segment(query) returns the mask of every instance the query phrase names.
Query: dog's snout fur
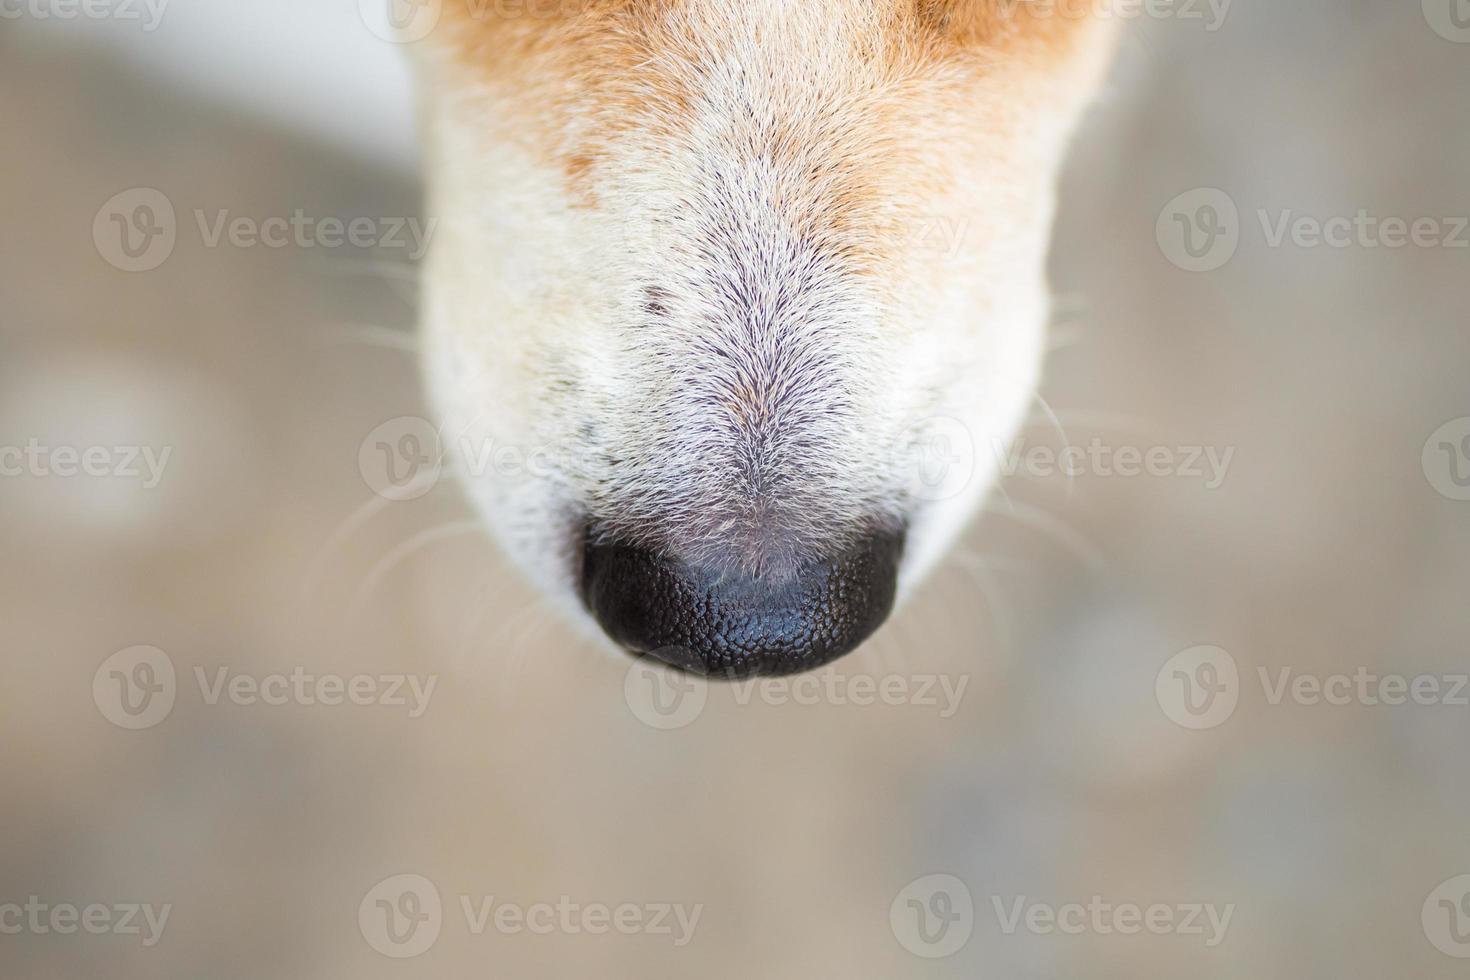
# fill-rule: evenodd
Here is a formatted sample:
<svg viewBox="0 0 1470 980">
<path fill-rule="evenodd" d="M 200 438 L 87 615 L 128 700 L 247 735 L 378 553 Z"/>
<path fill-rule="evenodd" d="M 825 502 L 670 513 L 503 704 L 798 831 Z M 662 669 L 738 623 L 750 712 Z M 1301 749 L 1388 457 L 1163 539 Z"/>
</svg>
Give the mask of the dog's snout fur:
<svg viewBox="0 0 1470 980">
<path fill-rule="evenodd" d="M 1038 380 L 1047 308 L 1044 263 L 1057 171 L 1066 138 L 1105 61 L 1107 31 L 1080 5 L 1008 0 L 582 0 L 541 18 L 506 17 L 470 0 L 446 0 L 439 28 L 416 46 L 427 111 L 431 212 L 440 222 L 425 268 L 425 370 L 445 430 L 474 448 L 512 446 L 548 461 L 534 474 L 473 473 L 467 488 L 508 553 L 547 592 L 650 655 L 665 638 L 715 667 L 792 669 L 821 662 L 860 641 L 944 553 L 996 478 L 995 449 L 1022 424 Z M 969 457 L 971 476 L 938 497 L 918 484 L 912 434 L 937 418 Z M 851 592 L 861 569 L 866 598 L 844 607 L 824 633 L 802 617 Z M 612 569 L 659 584 L 666 608 L 645 607 Z M 723 610 L 718 622 L 687 613 L 700 603 Z M 580 529 L 597 528 L 589 549 Z"/>
</svg>

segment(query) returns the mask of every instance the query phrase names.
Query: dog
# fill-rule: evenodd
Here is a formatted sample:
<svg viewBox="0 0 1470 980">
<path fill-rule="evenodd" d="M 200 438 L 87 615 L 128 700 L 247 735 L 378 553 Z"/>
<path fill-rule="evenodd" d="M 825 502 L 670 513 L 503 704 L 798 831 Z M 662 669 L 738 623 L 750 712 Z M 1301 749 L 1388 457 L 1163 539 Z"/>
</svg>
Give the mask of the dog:
<svg viewBox="0 0 1470 980">
<path fill-rule="evenodd" d="M 993 447 L 1009 441 L 1029 410 L 1039 378 L 1049 303 L 1044 271 L 1059 167 L 1076 121 L 1100 85 L 1114 41 L 1109 19 L 1095 0 L 445 0 L 436 28 L 412 46 L 422 108 L 430 212 L 440 223 L 423 271 L 423 373 L 443 434 L 477 508 L 514 563 L 577 621 L 633 654 L 717 678 L 785 674 L 816 668 L 860 646 L 945 553 L 997 479 Z M 508 473 L 466 464 L 483 451 L 514 450 L 539 463 Z"/>
</svg>

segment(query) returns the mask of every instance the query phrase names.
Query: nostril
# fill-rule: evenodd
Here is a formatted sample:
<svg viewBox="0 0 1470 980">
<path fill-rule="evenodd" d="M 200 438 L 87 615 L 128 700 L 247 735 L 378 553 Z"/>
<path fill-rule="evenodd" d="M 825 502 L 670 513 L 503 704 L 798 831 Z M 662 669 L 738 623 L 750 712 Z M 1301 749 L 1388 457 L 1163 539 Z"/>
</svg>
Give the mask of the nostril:
<svg viewBox="0 0 1470 980">
<path fill-rule="evenodd" d="M 634 653 L 650 656 L 684 670 L 726 677 L 787 674 L 819 667 L 856 648 L 880 626 L 892 609 L 903 539 L 902 532 L 873 533 L 836 558 L 812 564 L 778 584 L 739 574 L 716 572 L 669 559 L 649 549 L 589 539 L 585 548 L 582 581 L 583 600 L 609 637 Z"/>
</svg>

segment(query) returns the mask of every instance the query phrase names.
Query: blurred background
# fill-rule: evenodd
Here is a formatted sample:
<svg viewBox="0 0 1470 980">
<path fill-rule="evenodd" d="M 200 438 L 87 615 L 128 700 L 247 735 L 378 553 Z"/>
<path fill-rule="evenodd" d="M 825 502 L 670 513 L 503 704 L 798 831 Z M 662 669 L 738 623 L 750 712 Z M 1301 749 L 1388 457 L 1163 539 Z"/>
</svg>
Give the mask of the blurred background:
<svg viewBox="0 0 1470 980">
<path fill-rule="evenodd" d="M 1007 460 L 1014 471 L 952 560 L 874 642 L 804 686 L 699 687 L 630 671 L 561 624 L 494 551 L 448 478 L 403 501 L 375 493 L 375 453 L 426 411 L 415 370 L 415 263 L 423 240 L 409 95 L 398 52 L 351 0 L 74 4 L 25 0 L 0 19 L 0 214 L 0 607 L 6 670 L 0 701 L 0 974 L 8 978 L 521 977 L 1453 978 L 1470 970 L 1470 688 L 1470 231 L 1470 11 L 1462 0 L 1136 4 L 1112 83 L 1078 139 L 1063 189 L 1053 270 L 1060 303 L 1044 403 Z"/>
</svg>

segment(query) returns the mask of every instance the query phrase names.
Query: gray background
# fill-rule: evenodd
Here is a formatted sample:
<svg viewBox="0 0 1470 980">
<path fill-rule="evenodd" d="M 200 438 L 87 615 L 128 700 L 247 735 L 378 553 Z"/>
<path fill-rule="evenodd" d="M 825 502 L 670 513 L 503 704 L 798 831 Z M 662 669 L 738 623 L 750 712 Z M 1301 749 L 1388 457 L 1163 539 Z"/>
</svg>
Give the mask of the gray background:
<svg viewBox="0 0 1470 980">
<path fill-rule="evenodd" d="M 1450 475 L 1420 461 L 1431 432 L 1470 413 L 1470 249 L 1271 246 L 1257 215 L 1470 216 L 1470 46 L 1436 35 L 1416 2 L 1236 2 L 1218 30 L 1172 17 L 1131 23 L 1111 86 L 1079 138 L 1063 190 L 1055 259 L 1059 341 L 1043 391 L 1072 444 L 1233 450 L 1220 487 L 1186 475 L 1011 478 L 950 563 L 870 648 L 838 665 L 838 675 L 969 678 L 955 715 L 921 704 L 743 704 L 719 687 L 694 723 L 671 733 L 648 727 L 624 697 L 627 668 L 571 634 L 466 524 L 468 510 L 453 483 L 340 528 L 372 496 L 357 469 L 360 441 L 384 420 L 424 412 L 411 351 L 415 277 L 400 252 L 203 247 L 192 209 L 255 215 L 410 216 L 418 208 L 414 182 L 135 76 L 106 56 L 1 30 L 0 444 L 173 446 L 165 482 L 148 491 L 125 479 L 0 478 L 0 603 L 6 683 L 0 685 L 0 901 L 172 903 L 166 934 L 153 949 L 128 936 L 0 935 L 0 973 L 12 978 L 549 977 L 1452 978 L 1467 968 L 1432 946 L 1420 916 L 1431 890 L 1470 869 L 1470 707 L 1270 703 L 1256 673 L 1447 675 L 1470 670 L 1470 505 L 1437 492 Z M 459 895 L 519 902 L 704 904 L 694 941 L 676 950 L 668 936 L 469 934 Z M 195 670 L 437 675 L 439 687 L 422 718 L 393 707 L 206 704 Z M 1110 902 L 1234 904 L 1228 935 L 1214 949 L 1194 935 L 1005 934 L 992 902 L 1086 903 L 1095 894 Z M 162 189 L 181 215 L 177 249 L 158 270 L 129 275 L 108 266 L 92 239 L 93 216 L 112 194 L 137 185 Z M 108 723 L 92 699 L 93 674 L 110 654 L 139 643 L 164 649 L 180 672 L 176 707 L 157 727 L 129 732 Z M 440 940 L 415 960 L 381 957 L 358 930 L 358 902 L 386 876 L 426 875 L 446 902 Z M 1169 721 L 1154 687 L 1169 658 L 1203 643 L 1228 650 L 1239 670 L 1238 708 L 1219 726 L 1194 732 Z M 1238 210 L 1239 249 L 1223 268 L 1197 274 L 1174 266 L 1155 228 L 1171 199 L 1199 187 L 1224 190 Z M 976 909 L 969 943 L 942 961 L 911 954 L 889 908 L 909 882 L 937 872 L 963 880 Z M 1027 444 L 1060 447 L 1063 439 L 1039 407 Z"/>
</svg>

